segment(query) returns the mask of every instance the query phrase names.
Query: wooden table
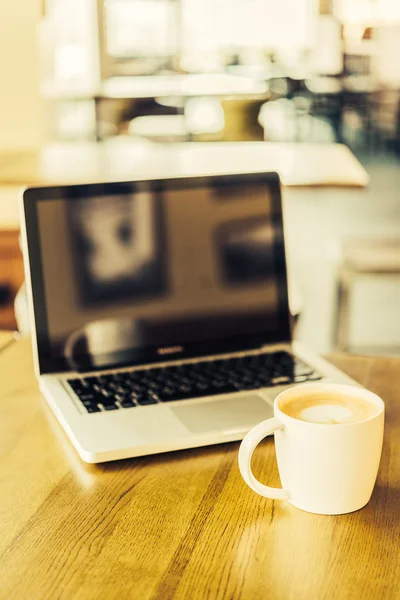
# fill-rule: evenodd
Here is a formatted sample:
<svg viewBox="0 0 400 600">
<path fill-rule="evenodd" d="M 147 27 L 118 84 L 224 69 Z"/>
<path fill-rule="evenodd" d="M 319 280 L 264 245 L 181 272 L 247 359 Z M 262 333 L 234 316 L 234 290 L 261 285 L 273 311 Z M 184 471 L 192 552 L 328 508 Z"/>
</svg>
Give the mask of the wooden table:
<svg viewBox="0 0 400 600">
<path fill-rule="evenodd" d="M 249 490 L 241 479 L 237 465 L 238 443 L 123 461 L 98 466 L 82 464 L 41 397 L 33 377 L 29 341 L 18 341 L 0 355 L 0 374 L 2 385 L 0 395 L 0 555 L 0 598 L 5 600 L 106 599 L 191 599 L 354 600 L 398 599 L 400 590 L 400 360 L 334 356 L 331 361 L 384 398 L 387 408 L 385 441 L 377 485 L 368 507 L 350 515 L 331 517 L 308 514 L 282 502 L 263 499 Z M 267 441 L 256 451 L 254 467 L 256 474 L 268 484 L 279 485 L 272 441 Z"/>
<path fill-rule="evenodd" d="M 19 339 L 19 335 L 17 332 L 7 331 L 0 331 L 0 354 L 5 350 L 13 343 Z"/>
</svg>

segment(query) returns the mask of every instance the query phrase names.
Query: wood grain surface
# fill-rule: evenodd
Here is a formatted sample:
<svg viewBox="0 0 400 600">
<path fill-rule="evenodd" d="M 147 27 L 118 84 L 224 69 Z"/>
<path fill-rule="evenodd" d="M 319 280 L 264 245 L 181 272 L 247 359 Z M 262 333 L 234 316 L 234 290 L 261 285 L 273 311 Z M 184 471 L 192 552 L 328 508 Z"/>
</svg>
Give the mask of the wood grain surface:
<svg viewBox="0 0 400 600">
<path fill-rule="evenodd" d="M 19 340 L 0 353 L 0 598 L 6 600 L 182 599 L 256 599 L 289 600 L 352 599 L 375 600 L 400 598 L 400 360 L 334 356 L 331 361 L 384 398 L 387 409 L 384 449 L 377 484 L 370 503 L 359 512 L 342 516 L 318 516 L 303 512 L 284 502 L 263 499 L 247 488 L 240 476 L 237 465 L 238 443 L 122 461 L 98 466 L 81 463 L 41 396 L 33 375 L 29 342 Z M 268 440 L 258 448 L 254 460 L 254 472 L 266 483 L 279 486 L 273 442 Z"/>
<path fill-rule="evenodd" d="M 15 331 L 1 331 L 0 329 L 0 353 L 7 348 L 19 338 L 19 334 Z M 0 391 L 0 395 L 1 397 L 1 393 Z"/>
</svg>

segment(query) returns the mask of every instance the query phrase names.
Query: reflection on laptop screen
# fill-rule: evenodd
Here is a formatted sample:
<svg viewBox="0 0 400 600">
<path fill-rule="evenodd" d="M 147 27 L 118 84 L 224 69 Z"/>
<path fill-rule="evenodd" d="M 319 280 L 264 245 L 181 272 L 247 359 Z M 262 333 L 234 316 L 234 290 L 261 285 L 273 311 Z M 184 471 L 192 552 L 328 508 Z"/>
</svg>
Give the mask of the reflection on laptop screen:
<svg viewBox="0 0 400 600">
<path fill-rule="evenodd" d="M 77 186 L 73 195 L 60 193 L 37 203 L 37 217 L 49 358 L 66 360 L 69 366 L 90 363 L 96 365 L 121 363 L 121 357 L 132 361 L 153 355 L 170 358 L 184 354 L 188 344 L 230 339 L 238 340 L 262 334 L 264 342 L 277 341 L 281 326 L 282 301 L 286 296 L 280 201 L 276 202 L 265 180 L 245 177 L 228 181 L 214 178 L 169 182 L 144 182 L 128 185 Z"/>
</svg>

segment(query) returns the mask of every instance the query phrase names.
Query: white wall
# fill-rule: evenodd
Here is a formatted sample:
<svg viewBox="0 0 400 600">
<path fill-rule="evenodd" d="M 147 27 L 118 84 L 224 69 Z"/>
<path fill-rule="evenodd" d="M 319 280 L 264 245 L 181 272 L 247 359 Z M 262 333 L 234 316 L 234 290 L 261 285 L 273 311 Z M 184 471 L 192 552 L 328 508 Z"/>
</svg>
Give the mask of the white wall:
<svg viewBox="0 0 400 600">
<path fill-rule="evenodd" d="M 42 104 L 39 92 L 39 74 L 37 52 L 36 29 L 40 16 L 40 0 L 0 0 L 0 151 L 37 148 L 40 144 L 42 133 L 42 119 L 41 108 Z"/>
<path fill-rule="evenodd" d="M 314 29 L 314 20 L 317 13 L 315 0 L 182 0 L 183 23 L 185 28 L 183 36 L 183 46 L 187 49 L 206 50 L 210 48 L 232 47 L 239 46 L 262 47 L 270 49 L 289 49 L 311 45 L 315 41 L 311 39 Z"/>
</svg>

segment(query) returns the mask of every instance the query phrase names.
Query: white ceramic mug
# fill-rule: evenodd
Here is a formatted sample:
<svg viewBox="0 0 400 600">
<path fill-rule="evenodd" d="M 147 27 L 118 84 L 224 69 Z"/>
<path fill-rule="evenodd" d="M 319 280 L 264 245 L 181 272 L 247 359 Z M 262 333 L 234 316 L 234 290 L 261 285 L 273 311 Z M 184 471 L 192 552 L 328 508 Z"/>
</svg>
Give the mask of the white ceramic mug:
<svg viewBox="0 0 400 600">
<path fill-rule="evenodd" d="M 331 515 L 348 513 L 358 510 L 368 503 L 374 487 L 378 471 L 382 448 L 384 424 L 384 403 L 378 396 L 362 388 L 354 386 L 317 383 L 298 386 L 287 390 L 278 395 L 274 404 L 274 417 L 260 423 L 250 430 L 243 440 L 239 452 L 239 468 L 245 481 L 253 491 L 267 498 L 287 500 L 296 507 L 308 512 Z M 349 395 L 374 404 L 376 408 L 376 414 L 362 421 L 338 424 L 324 424 L 304 421 L 289 416 L 280 410 L 281 402 L 305 396 L 311 391 L 316 392 Z M 251 467 L 251 459 L 255 449 L 262 439 L 271 434 L 275 437 L 276 454 L 280 476 L 283 488 L 274 488 L 262 484 L 254 477 Z"/>
</svg>

